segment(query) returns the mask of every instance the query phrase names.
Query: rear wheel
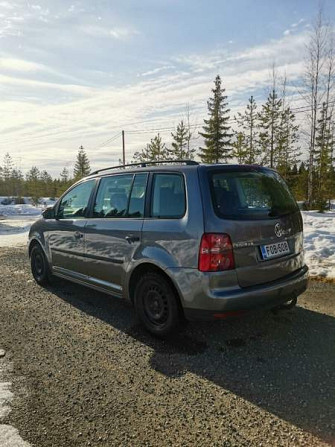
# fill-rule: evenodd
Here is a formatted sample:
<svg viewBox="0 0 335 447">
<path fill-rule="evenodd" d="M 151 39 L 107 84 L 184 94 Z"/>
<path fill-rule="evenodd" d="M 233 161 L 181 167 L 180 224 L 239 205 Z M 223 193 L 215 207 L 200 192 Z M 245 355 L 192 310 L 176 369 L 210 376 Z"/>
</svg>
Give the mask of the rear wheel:
<svg viewBox="0 0 335 447">
<path fill-rule="evenodd" d="M 45 255 L 42 249 L 39 245 L 35 245 L 32 249 L 30 256 L 31 268 L 32 273 L 35 280 L 39 285 L 45 285 L 49 283 L 51 275 L 49 266 Z"/>
<path fill-rule="evenodd" d="M 172 333 L 179 325 L 181 318 L 181 313 L 179 307 L 178 300 L 174 291 L 170 284 L 163 275 L 155 272 L 147 272 L 139 281 L 135 290 L 135 308 L 139 318 L 149 332 L 157 336 L 165 336 Z"/>
</svg>

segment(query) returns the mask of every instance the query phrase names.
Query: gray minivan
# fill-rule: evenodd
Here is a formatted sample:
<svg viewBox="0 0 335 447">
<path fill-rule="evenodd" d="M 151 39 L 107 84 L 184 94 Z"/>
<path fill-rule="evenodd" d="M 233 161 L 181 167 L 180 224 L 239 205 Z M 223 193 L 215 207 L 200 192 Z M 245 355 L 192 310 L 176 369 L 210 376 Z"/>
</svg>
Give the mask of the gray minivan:
<svg viewBox="0 0 335 447">
<path fill-rule="evenodd" d="M 29 253 L 33 277 L 41 285 L 47 283 L 52 275 L 79 283 L 133 303 L 138 316 L 146 328 L 155 335 L 165 335 L 174 331 L 183 318 L 190 320 L 224 318 L 254 309 L 269 309 L 284 305 L 294 305 L 298 296 L 306 290 L 308 269 L 304 262 L 302 217 L 298 207 L 285 182 L 275 170 L 251 165 L 199 164 L 193 161 L 176 162 L 144 163 L 100 170 L 77 182 L 50 208 L 43 213 L 43 217 L 32 225 L 29 236 Z"/>
</svg>

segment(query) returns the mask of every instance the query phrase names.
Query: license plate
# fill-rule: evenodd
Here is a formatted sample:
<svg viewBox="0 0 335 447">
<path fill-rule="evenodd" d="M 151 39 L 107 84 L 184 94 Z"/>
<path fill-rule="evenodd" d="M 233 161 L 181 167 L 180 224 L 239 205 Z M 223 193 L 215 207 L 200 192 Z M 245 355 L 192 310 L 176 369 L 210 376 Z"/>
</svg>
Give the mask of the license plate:
<svg viewBox="0 0 335 447">
<path fill-rule="evenodd" d="M 290 253 L 290 250 L 287 241 L 281 241 L 283 242 L 278 242 L 273 244 L 265 245 L 260 246 L 263 259 L 268 259 L 277 257 L 285 255 Z"/>
</svg>

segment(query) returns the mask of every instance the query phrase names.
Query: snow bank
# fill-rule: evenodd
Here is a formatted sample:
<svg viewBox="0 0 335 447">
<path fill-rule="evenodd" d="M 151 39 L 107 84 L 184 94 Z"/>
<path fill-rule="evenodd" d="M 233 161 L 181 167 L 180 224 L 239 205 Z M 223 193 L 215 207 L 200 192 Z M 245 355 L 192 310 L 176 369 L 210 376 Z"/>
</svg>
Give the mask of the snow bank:
<svg viewBox="0 0 335 447">
<path fill-rule="evenodd" d="M 33 222 L 39 218 L 45 206 L 41 205 L 35 206 L 30 203 L 28 203 L 17 205 L 12 204 L 8 205 L 1 205 L 1 201 L 2 197 L 0 197 L 0 247 L 9 246 L 21 246 L 27 243 L 29 229 Z M 29 202 L 29 198 L 25 198 L 25 202 Z"/>
<path fill-rule="evenodd" d="M 30 444 L 21 438 L 17 429 L 9 425 L 5 424 L 1 424 L 2 419 L 8 415 L 11 411 L 10 404 L 14 396 L 11 390 L 11 383 L 3 380 L 5 369 L 5 363 L 3 358 L 0 361 L 0 447 L 30 447 Z"/>
<path fill-rule="evenodd" d="M 313 211 L 305 211 L 302 212 L 304 223 L 304 239 L 305 257 L 306 263 L 309 267 L 310 271 L 310 276 L 319 276 L 327 278 L 335 278 L 335 212 L 330 212 L 320 213 Z"/>
</svg>

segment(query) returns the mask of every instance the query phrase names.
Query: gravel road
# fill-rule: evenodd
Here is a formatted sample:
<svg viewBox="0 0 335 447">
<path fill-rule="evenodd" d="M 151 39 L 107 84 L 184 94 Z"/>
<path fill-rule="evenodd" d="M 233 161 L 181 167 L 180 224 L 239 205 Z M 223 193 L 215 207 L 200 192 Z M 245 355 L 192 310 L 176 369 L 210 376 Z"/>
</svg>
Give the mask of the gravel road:
<svg viewBox="0 0 335 447">
<path fill-rule="evenodd" d="M 12 411 L 5 421 L 18 429 L 21 437 L 37 447 L 127 446 L 310 446 L 335 445 L 335 284 L 311 282 L 309 290 L 301 297 L 299 308 L 276 314 L 264 312 L 238 319 L 214 323 L 189 324 L 180 335 L 167 341 L 155 340 L 141 329 L 132 310 L 116 299 L 60 280 L 47 290 L 36 285 L 30 275 L 28 262 L 24 249 L 0 249 L 0 347 L 7 351 L 6 356 L 13 364 L 15 398 Z"/>
</svg>

